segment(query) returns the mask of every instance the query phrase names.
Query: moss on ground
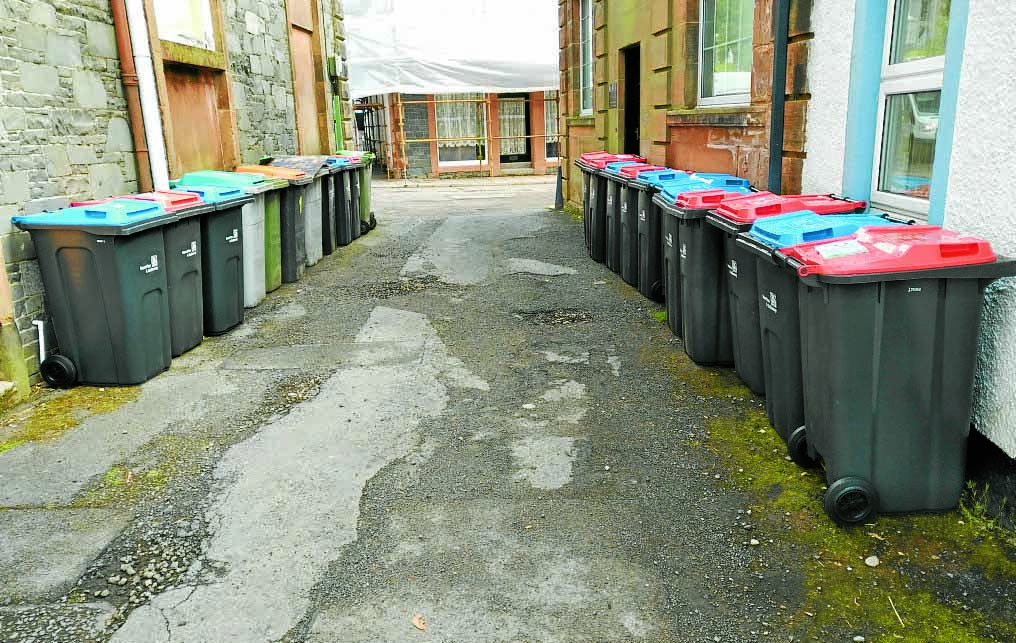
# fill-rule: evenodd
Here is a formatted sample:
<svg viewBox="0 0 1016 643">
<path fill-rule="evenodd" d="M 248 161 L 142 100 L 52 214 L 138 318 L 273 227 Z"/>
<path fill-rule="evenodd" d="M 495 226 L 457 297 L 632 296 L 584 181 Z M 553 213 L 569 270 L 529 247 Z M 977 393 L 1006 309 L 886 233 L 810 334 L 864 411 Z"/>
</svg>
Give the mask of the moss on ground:
<svg viewBox="0 0 1016 643">
<path fill-rule="evenodd" d="M 93 415 L 108 413 L 136 400 L 140 392 L 138 387 L 79 387 L 48 397 L 42 397 L 21 413 L 11 412 L 0 425 L 0 453 L 10 450 L 27 443 L 54 439 L 77 427 L 87 418 Z"/>
</svg>

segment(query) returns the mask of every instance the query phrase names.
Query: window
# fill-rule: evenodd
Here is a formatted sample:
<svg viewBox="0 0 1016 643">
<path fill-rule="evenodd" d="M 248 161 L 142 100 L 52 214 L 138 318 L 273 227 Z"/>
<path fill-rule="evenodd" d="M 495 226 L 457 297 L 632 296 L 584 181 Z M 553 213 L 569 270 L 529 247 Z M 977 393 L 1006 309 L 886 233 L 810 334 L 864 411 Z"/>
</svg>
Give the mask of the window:
<svg viewBox="0 0 1016 643">
<path fill-rule="evenodd" d="M 701 0 L 699 105 L 746 104 L 750 102 L 750 89 L 752 58 L 752 41 L 754 6 L 753 0 Z"/>
<path fill-rule="evenodd" d="M 886 32 L 879 95 L 879 108 L 871 201 L 890 209 L 926 216 L 927 212 L 939 122 L 940 105 L 945 62 L 944 58 L 950 5 L 950 0 L 896 0 L 891 7 Z"/>
<path fill-rule="evenodd" d="M 435 106 L 438 143 L 438 153 L 439 163 L 443 165 L 458 165 L 475 164 L 486 159 L 486 119 L 485 98 L 483 93 L 459 93 L 438 95 Z"/>
<path fill-rule="evenodd" d="M 591 115 L 593 111 L 593 59 L 592 24 L 592 0 L 580 0 L 580 16 L 579 20 L 580 26 L 579 42 L 580 52 L 580 109 L 581 115 Z"/>
<path fill-rule="evenodd" d="M 559 96 L 558 91 L 544 91 L 544 98 L 545 131 L 546 137 L 545 142 L 546 148 L 545 155 L 548 160 L 556 160 L 559 156 L 558 133 L 558 124 Z"/>
<path fill-rule="evenodd" d="M 157 0 L 155 4 L 156 22 L 160 39 L 208 50 L 216 50 L 215 39 L 210 0 Z"/>
</svg>

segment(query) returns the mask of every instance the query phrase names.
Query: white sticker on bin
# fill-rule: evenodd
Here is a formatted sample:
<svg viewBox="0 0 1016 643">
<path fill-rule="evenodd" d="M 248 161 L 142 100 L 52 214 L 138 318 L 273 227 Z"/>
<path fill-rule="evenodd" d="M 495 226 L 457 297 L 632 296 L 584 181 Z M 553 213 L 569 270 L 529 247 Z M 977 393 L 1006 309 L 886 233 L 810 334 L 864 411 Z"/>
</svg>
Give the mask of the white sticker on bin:
<svg viewBox="0 0 1016 643">
<path fill-rule="evenodd" d="M 149 274 L 153 272 L 157 272 L 159 269 L 159 260 L 158 255 L 151 255 L 150 258 L 149 263 L 140 266 L 140 271 Z"/>
<path fill-rule="evenodd" d="M 233 229 L 231 235 L 227 236 L 225 240 L 229 243 L 235 243 L 239 240 L 239 236 L 238 229 Z"/>
<path fill-rule="evenodd" d="M 867 248 L 856 240 L 852 239 L 834 242 L 816 246 L 815 249 L 824 259 L 833 259 L 852 255 L 865 254 L 869 252 Z"/>
</svg>

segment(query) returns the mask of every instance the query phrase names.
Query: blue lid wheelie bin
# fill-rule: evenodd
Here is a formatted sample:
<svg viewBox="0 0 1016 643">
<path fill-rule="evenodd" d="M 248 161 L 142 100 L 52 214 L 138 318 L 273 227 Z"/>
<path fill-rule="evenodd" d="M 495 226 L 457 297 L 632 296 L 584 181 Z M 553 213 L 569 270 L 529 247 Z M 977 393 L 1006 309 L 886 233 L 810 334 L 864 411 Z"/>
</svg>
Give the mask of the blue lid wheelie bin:
<svg viewBox="0 0 1016 643">
<path fill-rule="evenodd" d="M 65 388 L 79 382 L 91 385 L 134 385 L 145 381 L 167 369 L 171 362 L 171 342 L 168 288 L 165 267 L 166 254 L 162 227 L 176 218 L 156 203 L 117 198 L 103 203 L 11 218 L 16 227 L 30 232 L 37 254 L 60 354 L 48 357 L 39 368 L 43 377 L 49 385 Z"/>
<path fill-rule="evenodd" d="M 607 163 L 603 171 L 603 175 L 606 180 L 606 194 L 607 194 L 605 215 L 606 243 L 605 264 L 612 272 L 621 273 L 621 231 L 622 197 L 621 190 L 625 181 L 620 172 L 621 168 L 630 165 L 643 165 L 638 161 L 626 160 Z"/>
<path fill-rule="evenodd" d="M 606 263 L 607 244 L 608 179 L 605 172 L 608 163 L 621 162 L 644 162 L 643 158 L 636 155 L 616 154 L 605 152 L 584 153 L 576 163 L 584 173 L 588 171 L 588 207 L 584 208 L 584 212 L 588 217 L 584 222 L 588 250 L 590 258 L 599 263 Z M 610 199 L 610 205 L 613 206 L 614 200 Z"/>
<path fill-rule="evenodd" d="M 637 285 L 640 292 L 646 297 L 655 301 L 662 302 L 665 298 L 665 281 L 663 273 L 661 223 L 660 211 L 653 201 L 653 196 L 659 192 L 663 183 L 676 180 L 679 175 L 688 175 L 685 171 L 668 169 L 639 171 L 634 180 L 629 180 L 628 188 L 637 192 L 637 201 L 636 206 L 638 214 L 637 233 L 638 274 Z"/>
<path fill-rule="evenodd" d="M 243 207 L 253 201 L 253 197 L 241 189 L 215 186 L 188 186 L 180 188 L 199 197 L 213 207 L 201 217 L 201 242 L 204 324 L 204 334 L 211 336 L 221 335 L 243 322 L 244 313 Z"/>
<path fill-rule="evenodd" d="M 846 525 L 870 522 L 878 512 L 938 511 L 956 507 L 964 482 L 964 471 L 984 288 L 995 279 L 1016 274 L 1016 261 L 997 257 L 986 240 L 927 225 L 862 228 L 851 238 L 802 244 L 785 249 L 788 265 L 798 273 L 806 431 L 809 453 L 823 459 L 828 487 L 822 504 L 835 522 Z"/>
<path fill-rule="evenodd" d="M 348 245 L 353 239 L 353 228 L 360 225 L 359 219 L 353 221 L 354 214 L 349 193 L 349 179 L 348 172 L 359 172 L 352 160 L 344 157 L 330 156 L 326 160 L 336 170 L 332 175 L 331 199 L 334 206 L 333 236 L 335 245 L 339 247 Z"/>
<path fill-rule="evenodd" d="M 762 368 L 765 381 L 767 415 L 770 423 L 787 445 L 790 457 L 802 467 L 814 465 L 807 452 L 804 425 L 803 383 L 801 369 L 800 326 L 798 304 L 798 276 L 788 268 L 781 248 L 818 240 L 833 239 L 850 235 L 862 227 L 902 225 L 905 221 L 877 213 L 822 215 L 807 210 L 758 219 L 748 232 L 737 235 L 736 244 L 755 258 L 762 357 Z"/>
<path fill-rule="evenodd" d="M 778 195 L 768 192 L 760 192 L 726 200 L 707 216 L 707 222 L 720 231 L 724 270 L 726 274 L 734 367 L 742 380 L 755 394 L 765 395 L 765 379 L 763 373 L 755 256 L 735 244 L 737 235 L 750 229 L 753 223 L 763 218 L 796 211 L 807 210 L 822 214 L 861 212 L 867 207 L 866 202 L 830 195 Z"/>
<path fill-rule="evenodd" d="M 619 229 L 620 275 L 627 284 L 638 287 L 639 265 L 638 214 L 638 200 L 643 186 L 648 187 L 638 181 L 639 174 L 644 171 L 667 171 L 667 168 L 650 164 L 635 164 L 623 166 L 619 168 L 620 191 Z"/>
<path fill-rule="evenodd" d="M 714 189 L 715 184 L 725 184 L 727 180 L 703 179 L 694 174 L 666 183 L 654 200 L 662 214 L 663 253 L 668 320 L 671 330 L 683 338 L 685 352 L 696 362 L 702 364 L 725 364 L 731 362 L 729 315 L 726 307 L 725 282 L 721 277 L 722 241 L 711 226 L 705 224 L 705 215 L 724 199 L 750 192 L 750 188 L 741 183 Z"/>
</svg>

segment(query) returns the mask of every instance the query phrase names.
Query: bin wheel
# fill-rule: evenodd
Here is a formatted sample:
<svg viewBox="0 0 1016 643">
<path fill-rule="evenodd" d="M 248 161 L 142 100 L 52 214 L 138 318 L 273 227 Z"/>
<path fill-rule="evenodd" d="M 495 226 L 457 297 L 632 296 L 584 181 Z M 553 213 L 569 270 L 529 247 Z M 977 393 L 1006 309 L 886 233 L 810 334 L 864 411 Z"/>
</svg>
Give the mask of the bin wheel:
<svg viewBox="0 0 1016 643">
<path fill-rule="evenodd" d="M 787 443 L 787 451 L 792 461 L 803 468 L 815 468 L 818 464 L 817 459 L 811 456 L 808 449 L 807 435 L 806 426 L 801 426 L 794 430 L 789 437 Z"/>
<path fill-rule="evenodd" d="M 46 358 L 40 365 L 40 373 L 45 382 L 52 387 L 57 388 L 70 388 L 74 386 L 77 381 L 78 373 L 73 361 L 63 355 L 55 354 Z"/>
<path fill-rule="evenodd" d="M 369 230 L 374 230 L 377 226 L 377 221 L 372 211 L 369 218 Z"/>
<path fill-rule="evenodd" d="M 665 299 L 664 285 L 662 281 L 658 280 L 653 283 L 650 290 L 652 300 L 658 302 L 663 302 Z"/>
<path fill-rule="evenodd" d="M 368 234 L 371 229 L 368 222 L 360 221 L 360 236 L 364 236 Z"/>
<path fill-rule="evenodd" d="M 869 522 L 874 519 L 878 511 L 878 496 L 873 486 L 867 480 L 857 477 L 846 477 L 835 481 L 828 487 L 823 500 L 823 505 L 826 512 L 836 523 L 842 526 L 852 526 Z"/>
</svg>

